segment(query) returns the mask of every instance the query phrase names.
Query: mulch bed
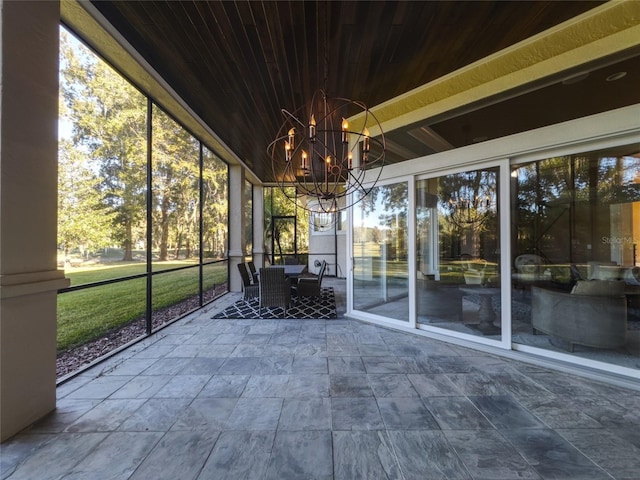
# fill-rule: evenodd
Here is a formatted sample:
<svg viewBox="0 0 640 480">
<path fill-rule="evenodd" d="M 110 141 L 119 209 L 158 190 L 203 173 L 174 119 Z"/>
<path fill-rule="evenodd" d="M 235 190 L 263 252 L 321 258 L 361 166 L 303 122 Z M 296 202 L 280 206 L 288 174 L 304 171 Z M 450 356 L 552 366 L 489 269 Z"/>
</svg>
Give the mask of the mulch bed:
<svg viewBox="0 0 640 480">
<path fill-rule="evenodd" d="M 57 378 L 73 373 L 97 359 L 130 342 L 146 335 L 146 325 L 143 317 L 112 331 L 99 338 L 80 346 L 58 353 L 56 370 Z M 199 296 L 195 296 L 178 304 L 153 312 L 152 319 L 152 327 L 153 331 L 186 313 L 199 308 Z M 204 302 L 206 303 L 226 292 L 226 285 L 221 285 L 204 293 Z"/>
</svg>

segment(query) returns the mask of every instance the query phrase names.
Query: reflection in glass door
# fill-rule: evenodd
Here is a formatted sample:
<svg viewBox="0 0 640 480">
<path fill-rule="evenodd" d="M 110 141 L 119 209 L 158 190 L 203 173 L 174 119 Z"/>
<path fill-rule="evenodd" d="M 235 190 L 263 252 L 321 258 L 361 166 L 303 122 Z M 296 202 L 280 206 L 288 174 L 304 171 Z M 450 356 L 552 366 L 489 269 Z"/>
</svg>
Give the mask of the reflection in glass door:
<svg viewBox="0 0 640 480">
<path fill-rule="evenodd" d="M 407 195 L 408 183 L 403 183 L 375 187 L 367 196 L 354 206 L 353 213 L 353 309 L 404 321 L 409 321 L 408 282 L 408 245 L 407 222 L 408 208 Z"/>
<path fill-rule="evenodd" d="M 422 180 L 416 182 L 416 307 L 418 323 L 489 338 L 500 338 L 500 334 L 499 223 L 497 206 L 499 169 L 495 167 Z"/>
</svg>

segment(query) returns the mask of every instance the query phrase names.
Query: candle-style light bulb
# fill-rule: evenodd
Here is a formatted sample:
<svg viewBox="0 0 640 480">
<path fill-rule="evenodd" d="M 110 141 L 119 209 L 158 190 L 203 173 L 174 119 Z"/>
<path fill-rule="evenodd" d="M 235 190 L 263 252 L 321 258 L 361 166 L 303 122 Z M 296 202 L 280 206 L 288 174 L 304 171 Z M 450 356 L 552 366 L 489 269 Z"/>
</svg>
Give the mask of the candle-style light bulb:
<svg viewBox="0 0 640 480">
<path fill-rule="evenodd" d="M 295 128 L 291 128 L 288 132 L 288 141 L 290 150 L 293 151 L 295 148 Z"/>
<path fill-rule="evenodd" d="M 312 114 L 309 125 L 309 141 L 313 143 L 316 141 L 316 123 L 315 116 Z"/>
<path fill-rule="evenodd" d="M 301 166 L 302 170 L 308 171 L 307 170 L 309 169 L 308 162 L 308 156 L 307 154 L 303 149 L 302 153 Z"/>
<path fill-rule="evenodd" d="M 291 159 L 291 153 L 292 155 L 291 147 L 289 142 L 285 141 L 284 145 L 285 153 L 285 157 L 287 162 L 289 162 Z"/>
<path fill-rule="evenodd" d="M 353 154 L 354 153 L 350 152 L 348 154 L 348 170 L 352 170 L 353 168 Z"/>
<path fill-rule="evenodd" d="M 348 133 L 349 125 L 348 121 L 344 118 L 342 120 L 342 141 L 344 144 L 348 144 Z"/>
<path fill-rule="evenodd" d="M 363 153 L 362 156 L 362 160 L 360 164 L 360 170 L 366 169 L 366 165 L 368 161 L 369 157 L 370 145 L 370 141 L 369 132 L 366 127 L 363 131 L 363 145 L 362 149 Z"/>
</svg>

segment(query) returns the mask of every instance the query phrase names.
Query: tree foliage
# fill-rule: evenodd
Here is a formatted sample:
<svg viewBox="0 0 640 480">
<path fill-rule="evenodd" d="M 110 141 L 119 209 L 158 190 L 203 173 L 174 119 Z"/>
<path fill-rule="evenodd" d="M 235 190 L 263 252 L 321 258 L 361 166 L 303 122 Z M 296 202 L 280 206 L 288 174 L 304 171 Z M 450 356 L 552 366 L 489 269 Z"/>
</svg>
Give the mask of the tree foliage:
<svg viewBox="0 0 640 480">
<path fill-rule="evenodd" d="M 151 189 L 148 193 L 147 119 L 150 115 L 147 98 L 125 79 L 62 29 L 60 66 L 61 92 L 61 123 L 72 126 L 67 139 L 62 139 L 60 145 L 59 243 L 66 251 L 118 246 L 122 248 L 124 261 L 134 260 L 133 250 L 146 244 L 147 214 L 147 193 L 152 196 L 152 247 L 161 261 L 172 259 L 193 257 L 200 248 L 200 142 L 159 108 L 154 106 L 152 118 Z M 203 193 L 204 248 L 213 256 L 222 256 L 226 250 L 227 212 L 227 166 L 204 148 Z"/>
</svg>

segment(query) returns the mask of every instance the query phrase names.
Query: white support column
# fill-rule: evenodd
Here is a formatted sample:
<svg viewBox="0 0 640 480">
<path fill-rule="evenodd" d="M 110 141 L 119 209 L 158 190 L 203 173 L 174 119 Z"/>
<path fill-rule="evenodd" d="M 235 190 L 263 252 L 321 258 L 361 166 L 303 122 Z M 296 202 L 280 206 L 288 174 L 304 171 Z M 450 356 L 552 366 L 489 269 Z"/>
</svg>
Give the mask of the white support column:
<svg viewBox="0 0 640 480">
<path fill-rule="evenodd" d="M 7 439 L 54 409 L 56 404 L 56 301 L 57 290 L 68 285 L 63 272 L 57 269 L 57 153 L 59 1 L 30 2 L 3 1 L 0 6 L 2 38 L 1 56 L 0 189 L 0 441 Z"/>
<path fill-rule="evenodd" d="M 242 282 L 236 264 L 244 262 L 245 255 L 243 242 L 244 234 L 243 209 L 245 208 L 244 195 L 244 168 L 238 165 L 231 165 L 229 168 L 229 250 L 228 254 L 230 274 L 230 291 L 234 292 L 238 292 L 242 291 Z"/>
<path fill-rule="evenodd" d="M 257 268 L 264 266 L 264 187 L 255 185 L 253 187 L 253 214 L 252 218 L 253 222 L 253 260 Z"/>
</svg>

